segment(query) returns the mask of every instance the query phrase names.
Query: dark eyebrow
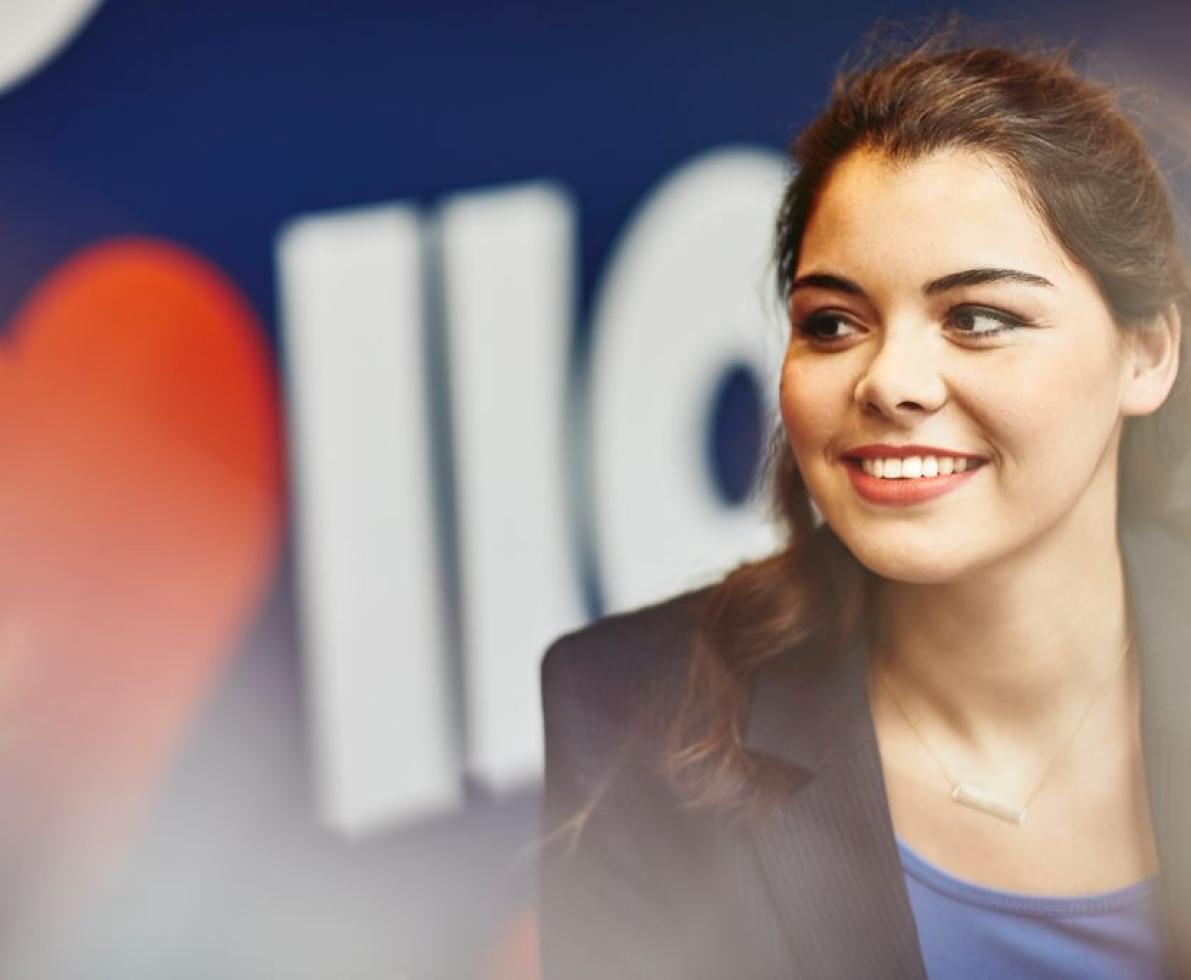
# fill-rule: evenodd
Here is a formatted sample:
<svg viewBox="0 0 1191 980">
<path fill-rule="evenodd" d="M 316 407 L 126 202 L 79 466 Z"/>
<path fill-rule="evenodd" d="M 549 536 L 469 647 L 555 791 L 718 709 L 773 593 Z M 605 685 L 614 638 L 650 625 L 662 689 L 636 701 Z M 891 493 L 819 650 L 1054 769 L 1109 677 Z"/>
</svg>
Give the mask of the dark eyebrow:
<svg viewBox="0 0 1191 980">
<path fill-rule="evenodd" d="M 994 283 L 1010 282 L 1043 287 L 1053 287 L 1053 283 L 1043 277 L 1019 270 L 996 268 L 976 268 L 953 273 L 931 281 L 923 287 L 924 295 L 933 296 L 957 288 Z M 865 298 L 865 292 L 858 284 L 841 276 L 828 273 L 809 273 L 794 280 L 790 290 L 791 294 L 802 288 L 819 288 Z"/>
<path fill-rule="evenodd" d="M 976 268 L 947 275 L 932 281 L 925 286 L 923 291 L 927 297 L 962 287 L 1004 282 L 1010 282 L 1036 286 L 1053 287 L 1053 283 L 1042 277 L 1034 274 L 1012 269 L 986 268 Z"/>
<path fill-rule="evenodd" d="M 823 273 L 810 273 L 795 279 L 790 288 L 790 294 L 802 288 L 818 288 L 840 292 L 851 295 L 863 297 L 865 293 L 861 287 L 852 281 L 838 275 Z"/>
</svg>

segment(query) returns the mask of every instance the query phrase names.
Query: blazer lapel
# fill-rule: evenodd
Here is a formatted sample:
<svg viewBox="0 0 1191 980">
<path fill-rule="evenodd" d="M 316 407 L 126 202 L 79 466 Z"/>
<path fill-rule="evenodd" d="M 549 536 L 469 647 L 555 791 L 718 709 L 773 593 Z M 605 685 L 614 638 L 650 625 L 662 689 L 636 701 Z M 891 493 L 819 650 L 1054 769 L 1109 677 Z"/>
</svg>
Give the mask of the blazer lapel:
<svg viewBox="0 0 1191 980">
<path fill-rule="evenodd" d="M 1142 736 L 1152 820 L 1159 856 L 1170 942 L 1176 954 L 1179 975 L 1191 977 L 1191 651 L 1187 650 L 1191 627 L 1191 550 L 1168 530 L 1154 526 L 1126 528 L 1121 537 L 1127 577 L 1135 643 L 1139 648 L 1142 706 Z"/>
<path fill-rule="evenodd" d="M 819 978 L 926 978 L 885 794 L 881 765 L 867 698 L 864 647 L 858 638 L 843 655 L 812 658 L 797 650 L 764 668 L 754 689 L 745 741 L 747 749 L 790 768 L 797 788 L 764 815 L 748 823 L 761 874 L 769 890 L 796 975 Z"/>
</svg>

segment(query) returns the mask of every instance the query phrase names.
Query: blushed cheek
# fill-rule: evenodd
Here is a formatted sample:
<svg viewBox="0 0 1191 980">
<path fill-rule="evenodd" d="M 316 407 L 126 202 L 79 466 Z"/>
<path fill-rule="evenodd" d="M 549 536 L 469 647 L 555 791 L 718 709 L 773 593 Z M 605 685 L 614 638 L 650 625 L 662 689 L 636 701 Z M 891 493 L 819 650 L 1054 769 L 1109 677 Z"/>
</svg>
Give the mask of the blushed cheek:
<svg viewBox="0 0 1191 980">
<path fill-rule="evenodd" d="M 782 423 L 785 427 L 787 440 L 794 452 L 794 458 L 808 483 L 815 483 L 816 461 L 821 460 L 841 421 L 836 410 L 837 398 L 833 398 L 828 377 L 815 370 L 806 370 L 802 364 L 787 363 L 781 374 L 779 393 Z"/>
<path fill-rule="evenodd" d="M 783 366 L 779 381 L 778 400 L 782 421 L 788 437 L 792 439 L 792 435 L 796 422 L 796 406 L 794 400 L 796 390 L 794 373 L 787 361 Z"/>
<path fill-rule="evenodd" d="M 1060 370 L 1019 377 L 1017 383 L 1000 387 L 997 391 L 981 391 L 981 398 L 967 402 L 967 410 L 976 421 L 993 457 L 994 473 L 1006 501 L 1019 510 L 1031 512 L 1047 505 L 1047 501 L 1060 501 L 1067 507 L 1098 466 L 1113 425 L 1112 411 L 1100 398 L 1101 377 L 1094 372 Z"/>
<path fill-rule="evenodd" d="M 803 450 L 809 441 L 813 441 L 818 427 L 815 410 L 817 403 L 812 383 L 814 379 L 788 362 L 783 369 L 779 386 L 779 402 L 783 423 L 788 439 L 797 453 Z"/>
</svg>

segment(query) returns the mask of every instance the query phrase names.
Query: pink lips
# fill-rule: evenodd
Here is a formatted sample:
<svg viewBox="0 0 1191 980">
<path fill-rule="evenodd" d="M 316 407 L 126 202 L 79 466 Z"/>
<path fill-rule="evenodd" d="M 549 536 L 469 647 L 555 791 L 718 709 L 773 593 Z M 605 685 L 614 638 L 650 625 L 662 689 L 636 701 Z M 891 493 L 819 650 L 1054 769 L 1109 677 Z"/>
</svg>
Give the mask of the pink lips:
<svg viewBox="0 0 1191 980">
<path fill-rule="evenodd" d="M 842 460 L 853 487 L 861 498 L 872 503 L 896 506 L 912 505 L 943 495 L 959 487 L 978 472 L 984 461 L 978 457 L 928 446 L 871 444 L 850 449 L 843 455 Z M 905 458 L 911 456 L 927 456 L 961 458 L 967 459 L 970 468 L 961 473 L 909 479 L 885 479 L 865 473 L 859 460 L 866 458 Z"/>
</svg>

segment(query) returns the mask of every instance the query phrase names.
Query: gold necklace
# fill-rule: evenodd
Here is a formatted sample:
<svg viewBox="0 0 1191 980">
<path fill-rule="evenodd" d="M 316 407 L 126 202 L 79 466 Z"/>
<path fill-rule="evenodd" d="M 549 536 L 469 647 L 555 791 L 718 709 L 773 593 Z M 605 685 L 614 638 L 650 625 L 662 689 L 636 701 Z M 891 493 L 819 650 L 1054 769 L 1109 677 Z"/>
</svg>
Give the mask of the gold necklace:
<svg viewBox="0 0 1191 980">
<path fill-rule="evenodd" d="M 875 668 L 878 680 L 905 721 L 934 762 L 951 788 L 950 798 L 955 802 L 1016 825 L 1024 823 L 1030 806 L 1056 765 L 1072 744 L 1095 705 L 1124 660 L 1131 646 L 1131 637 L 1127 637 L 1125 644 L 1113 665 L 1098 686 L 1070 733 L 1057 749 L 1023 802 L 1018 803 L 969 782 L 957 779 L 929 743 L 895 694 L 884 673 L 879 667 Z"/>
</svg>

